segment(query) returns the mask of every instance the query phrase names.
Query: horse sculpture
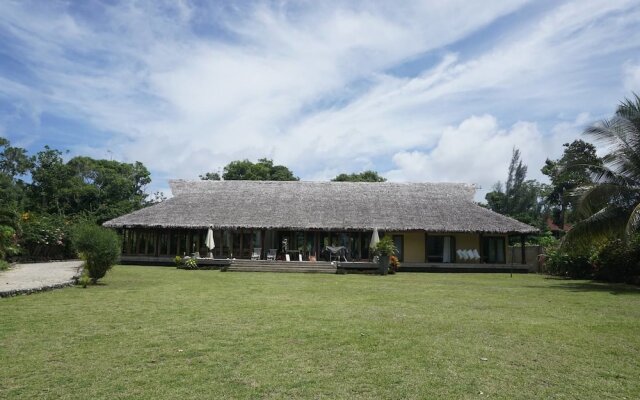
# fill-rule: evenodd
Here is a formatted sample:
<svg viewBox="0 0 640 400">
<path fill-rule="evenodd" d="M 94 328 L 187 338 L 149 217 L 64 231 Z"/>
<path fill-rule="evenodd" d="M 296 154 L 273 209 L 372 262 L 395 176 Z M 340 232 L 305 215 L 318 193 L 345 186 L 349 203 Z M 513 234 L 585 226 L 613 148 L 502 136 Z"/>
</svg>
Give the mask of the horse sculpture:
<svg viewBox="0 0 640 400">
<path fill-rule="evenodd" d="M 320 255 L 327 261 L 332 261 L 335 259 L 339 261 L 344 259 L 344 261 L 348 261 L 347 257 L 349 256 L 349 251 L 346 247 L 342 246 L 325 246 Z"/>
</svg>

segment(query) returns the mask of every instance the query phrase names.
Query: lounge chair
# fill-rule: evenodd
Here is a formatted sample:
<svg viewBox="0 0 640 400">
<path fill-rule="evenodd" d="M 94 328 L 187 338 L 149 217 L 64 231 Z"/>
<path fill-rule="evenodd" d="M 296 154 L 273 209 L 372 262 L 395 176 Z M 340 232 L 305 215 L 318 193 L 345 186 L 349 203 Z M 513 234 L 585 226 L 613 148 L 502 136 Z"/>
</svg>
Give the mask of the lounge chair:
<svg viewBox="0 0 640 400">
<path fill-rule="evenodd" d="M 269 249 L 269 250 L 266 257 L 267 260 L 271 260 L 275 261 L 277 254 L 277 249 Z"/>
<path fill-rule="evenodd" d="M 254 248 L 251 256 L 251 260 L 260 260 L 261 258 L 262 248 Z"/>
</svg>

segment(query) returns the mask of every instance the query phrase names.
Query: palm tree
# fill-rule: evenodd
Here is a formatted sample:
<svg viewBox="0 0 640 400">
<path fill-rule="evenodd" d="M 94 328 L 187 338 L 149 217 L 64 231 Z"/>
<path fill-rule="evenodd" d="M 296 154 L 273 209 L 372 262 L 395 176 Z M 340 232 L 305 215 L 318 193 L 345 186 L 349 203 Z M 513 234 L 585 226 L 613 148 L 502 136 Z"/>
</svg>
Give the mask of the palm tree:
<svg viewBox="0 0 640 400">
<path fill-rule="evenodd" d="M 640 225 L 640 97 L 635 92 L 632 99 L 626 99 L 619 105 L 613 118 L 600 122 L 586 129 L 585 134 L 604 145 L 608 152 L 602 159 L 604 165 L 595 167 L 594 183 L 579 188 L 575 193 L 579 196 L 578 211 L 583 219 L 572 228 L 565 238 L 566 243 L 590 242 L 595 239 L 606 237 L 622 237 L 627 238 L 639 231 Z"/>
</svg>

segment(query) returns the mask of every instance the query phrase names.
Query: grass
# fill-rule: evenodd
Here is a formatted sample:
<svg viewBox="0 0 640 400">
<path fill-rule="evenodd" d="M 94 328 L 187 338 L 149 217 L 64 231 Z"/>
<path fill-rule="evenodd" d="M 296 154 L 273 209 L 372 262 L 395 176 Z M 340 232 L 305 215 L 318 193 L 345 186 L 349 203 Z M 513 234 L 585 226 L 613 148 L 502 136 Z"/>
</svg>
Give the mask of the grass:
<svg viewBox="0 0 640 400">
<path fill-rule="evenodd" d="M 104 284 L 86 289 L 72 288 L 0 300 L 0 398 L 90 398 L 94 399 L 217 398 L 529 398 L 588 399 L 640 397 L 640 292 L 639 288 L 552 279 L 534 275 L 474 274 L 401 274 L 390 276 L 233 273 L 176 270 L 171 268 L 118 266 L 105 277 Z"/>
</svg>

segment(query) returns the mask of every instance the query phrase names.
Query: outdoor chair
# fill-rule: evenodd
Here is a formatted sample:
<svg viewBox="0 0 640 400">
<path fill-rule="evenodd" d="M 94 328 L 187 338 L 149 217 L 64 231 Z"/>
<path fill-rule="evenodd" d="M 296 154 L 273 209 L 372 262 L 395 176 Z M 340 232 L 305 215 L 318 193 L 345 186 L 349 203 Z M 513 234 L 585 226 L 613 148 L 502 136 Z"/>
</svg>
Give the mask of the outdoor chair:
<svg viewBox="0 0 640 400">
<path fill-rule="evenodd" d="M 251 260 L 260 260 L 261 258 L 262 248 L 254 248 L 251 256 Z"/>
<path fill-rule="evenodd" d="M 277 249 L 269 249 L 269 250 L 266 257 L 267 260 L 271 260 L 275 261 L 277 253 Z"/>
</svg>

